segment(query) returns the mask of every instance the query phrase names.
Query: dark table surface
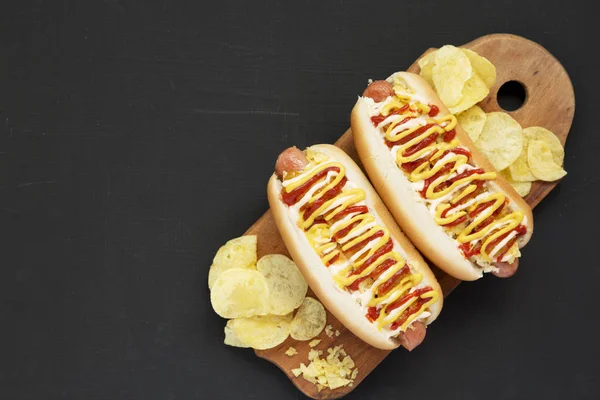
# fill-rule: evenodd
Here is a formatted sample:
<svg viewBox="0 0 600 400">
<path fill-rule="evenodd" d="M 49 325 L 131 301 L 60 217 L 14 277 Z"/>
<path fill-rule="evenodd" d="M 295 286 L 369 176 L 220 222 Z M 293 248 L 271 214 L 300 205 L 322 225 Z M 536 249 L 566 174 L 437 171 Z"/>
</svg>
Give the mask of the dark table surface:
<svg viewBox="0 0 600 400">
<path fill-rule="evenodd" d="M 543 45 L 562 62 L 571 75 L 577 98 L 576 116 L 566 148 L 567 177 L 535 211 L 536 232 L 523 255 L 520 272 L 510 281 L 487 277 L 475 283 L 461 285 L 450 297 L 422 347 L 410 354 L 401 350 L 390 355 L 348 398 L 359 399 L 419 398 L 496 399 L 600 398 L 600 353 L 597 284 L 600 278 L 598 258 L 598 147 L 598 63 L 593 33 L 598 20 L 583 2 L 515 1 L 469 3 L 414 1 L 379 2 L 358 6 L 349 1 L 281 2 L 121 1 L 33 1 L 3 2 L 0 11 L 0 230 L 2 234 L 0 278 L 0 399 L 294 399 L 302 396 L 278 369 L 247 351 L 222 345 L 224 321 L 210 309 L 206 273 L 216 250 L 224 241 L 241 234 L 268 208 L 264 189 L 276 156 L 284 147 L 335 141 L 348 126 L 350 109 L 369 78 L 381 78 L 409 66 L 427 47 L 465 43 L 486 33 L 507 32 L 525 36 Z"/>
</svg>

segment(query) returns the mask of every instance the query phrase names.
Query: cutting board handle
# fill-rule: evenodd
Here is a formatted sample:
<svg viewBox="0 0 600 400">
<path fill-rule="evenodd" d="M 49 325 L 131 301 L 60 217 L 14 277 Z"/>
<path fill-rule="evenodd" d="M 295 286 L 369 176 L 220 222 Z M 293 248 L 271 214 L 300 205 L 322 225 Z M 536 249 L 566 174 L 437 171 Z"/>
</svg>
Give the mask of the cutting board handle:
<svg viewBox="0 0 600 400">
<path fill-rule="evenodd" d="M 487 112 L 498 111 L 506 111 L 525 128 L 532 126 L 542 126 L 554 132 L 564 146 L 574 117 L 575 107 L 575 96 L 573 86 L 568 74 L 563 66 L 552 54 L 539 44 L 519 36 L 507 34 L 490 34 L 477 39 L 464 46 L 486 57 L 496 66 L 497 72 L 496 84 L 490 90 L 490 95 L 481 103 L 481 107 Z M 521 107 L 513 111 L 503 110 L 498 103 L 498 91 L 506 82 L 515 81 L 523 85 L 526 95 L 525 101 Z M 555 187 L 558 182 L 535 182 L 526 200 L 532 207 L 536 205 Z"/>
</svg>

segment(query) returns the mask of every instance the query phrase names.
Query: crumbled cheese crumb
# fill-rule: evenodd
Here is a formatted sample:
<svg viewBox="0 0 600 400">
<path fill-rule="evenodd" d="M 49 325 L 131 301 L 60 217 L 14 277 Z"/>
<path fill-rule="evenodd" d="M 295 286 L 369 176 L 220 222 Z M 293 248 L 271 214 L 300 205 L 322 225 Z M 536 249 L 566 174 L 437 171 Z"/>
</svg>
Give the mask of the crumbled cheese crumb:
<svg viewBox="0 0 600 400">
<path fill-rule="evenodd" d="M 309 345 L 311 348 L 316 346 L 322 341 L 319 339 L 315 339 L 310 342 L 309 341 Z"/>
<path fill-rule="evenodd" d="M 333 330 L 332 325 L 327 325 L 325 328 L 325 332 L 327 336 L 331 338 L 334 334 Z"/>
<path fill-rule="evenodd" d="M 290 347 L 286 350 L 285 354 L 290 357 L 295 355 L 299 353 L 297 351 L 294 347 Z"/>
<path fill-rule="evenodd" d="M 312 349 L 309 351 L 308 358 L 310 362 L 308 366 L 303 363 L 300 364 L 299 368 L 293 369 L 292 372 L 297 378 L 301 375 L 306 380 L 316 385 L 319 391 L 325 388 L 334 389 L 349 385 L 353 385 L 354 380 L 358 374 L 358 370 L 353 360 L 344 350 L 342 345 L 327 349 L 328 354 L 325 359 L 322 359 L 323 351 Z"/>
<path fill-rule="evenodd" d="M 338 337 L 340 336 L 340 331 L 338 330 L 335 331 L 335 336 Z"/>
</svg>

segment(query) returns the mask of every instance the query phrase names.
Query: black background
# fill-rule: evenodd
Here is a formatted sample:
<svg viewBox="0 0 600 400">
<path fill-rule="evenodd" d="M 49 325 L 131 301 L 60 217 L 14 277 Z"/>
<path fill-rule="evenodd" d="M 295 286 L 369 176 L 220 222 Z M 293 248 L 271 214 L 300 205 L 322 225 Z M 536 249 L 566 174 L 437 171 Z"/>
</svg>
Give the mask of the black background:
<svg viewBox="0 0 600 400">
<path fill-rule="evenodd" d="M 0 209 L 1 255 L 0 399 L 281 399 L 302 397 L 277 368 L 248 351 L 222 346 L 224 321 L 210 309 L 206 274 L 214 253 L 223 242 L 244 232 L 266 209 L 265 186 L 277 154 L 286 146 L 334 142 L 349 125 L 350 109 L 369 78 L 381 78 L 409 66 L 427 47 L 465 43 L 486 33 L 507 32 L 525 36 L 545 46 L 563 63 L 573 80 L 577 102 L 575 119 L 566 148 L 567 177 L 535 211 L 536 232 L 523 255 L 520 272 L 510 281 L 487 277 L 475 283 L 461 285 L 446 301 L 444 312 L 428 332 L 426 343 L 410 354 L 400 350 L 389 356 L 348 398 L 360 399 L 419 398 L 496 399 L 538 397 L 547 399 L 600 397 L 600 352 L 596 286 L 600 275 L 598 259 L 598 88 L 594 14 L 577 1 L 432 2 L 411 0 L 357 5 L 349 1 L 282 2 L 120 1 L 20 1 L 0 5 Z"/>
</svg>

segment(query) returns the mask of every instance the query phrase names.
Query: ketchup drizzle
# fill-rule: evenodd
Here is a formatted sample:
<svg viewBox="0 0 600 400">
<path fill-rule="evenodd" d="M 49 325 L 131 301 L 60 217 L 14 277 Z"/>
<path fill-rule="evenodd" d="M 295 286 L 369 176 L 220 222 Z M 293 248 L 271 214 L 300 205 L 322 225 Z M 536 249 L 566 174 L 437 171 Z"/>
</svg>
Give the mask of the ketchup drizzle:
<svg viewBox="0 0 600 400">
<path fill-rule="evenodd" d="M 329 190 L 323 195 L 308 207 L 304 210 L 303 219 L 305 220 L 310 217 L 311 214 L 319 208 L 322 204 L 338 195 L 342 190 L 347 181 L 345 176 L 338 184 Z"/>
<path fill-rule="evenodd" d="M 320 171 L 312 177 L 306 182 L 295 189 L 288 193 L 284 190 L 282 190 L 282 200 L 286 205 L 291 206 L 298 202 L 308 191 L 317 181 L 326 176 L 329 171 L 334 171 L 339 172 L 339 168 L 334 166 L 335 167 L 330 167 Z"/>
<path fill-rule="evenodd" d="M 387 259 L 370 273 L 370 274 L 364 277 L 358 279 L 354 281 L 351 285 L 347 286 L 347 288 L 353 291 L 358 290 L 361 283 L 367 279 L 371 278 L 371 279 L 375 280 L 384 272 L 389 268 L 397 263 L 395 259 Z"/>
</svg>

